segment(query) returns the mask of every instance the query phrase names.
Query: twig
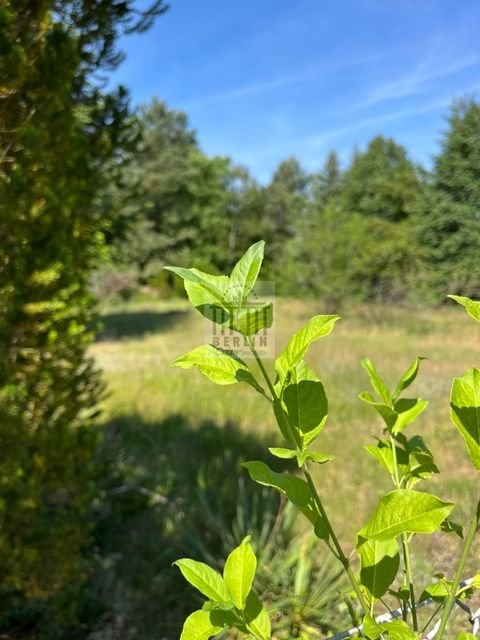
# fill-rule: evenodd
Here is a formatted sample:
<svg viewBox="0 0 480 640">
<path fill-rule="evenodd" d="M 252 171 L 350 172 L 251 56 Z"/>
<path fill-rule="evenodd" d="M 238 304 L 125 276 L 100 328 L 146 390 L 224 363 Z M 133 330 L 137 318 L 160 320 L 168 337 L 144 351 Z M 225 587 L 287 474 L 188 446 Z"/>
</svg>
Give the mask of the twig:
<svg viewBox="0 0 480 640">
<path fill-rule="evenodd" d="M 363 629 L 363 625 L 359 625 L 358 627 L 353 627 L 345 631 L 341 632 L 329 637 L 329 640 L 342 640 L 356 635 L 362 633 Z M 375 617 L 375 621 L 378 623 L 388 622 L 402 617 L 403 611 L 401 607 L 394 610 L 389 613 L 385 613 Z M 416 608 L 423 608 L 433 603 L 433 599 L 430 598 L 416 603 Z M 473 577 L 465 580 L 460 583 L 459 586 L 461 588 L 469 586 L 473 582 L 474 578 Z M 480 624 L 480 609 L 472 616 L 471 621 L 478 622 L 477 629 Z M 435 634 L 436 634 L 440 625 L 440 621 L 434 626 L 434 630 L 436 626 Z M 427 634 L 423 637 L 430 639 L 430 635 Z"/>
</svg>

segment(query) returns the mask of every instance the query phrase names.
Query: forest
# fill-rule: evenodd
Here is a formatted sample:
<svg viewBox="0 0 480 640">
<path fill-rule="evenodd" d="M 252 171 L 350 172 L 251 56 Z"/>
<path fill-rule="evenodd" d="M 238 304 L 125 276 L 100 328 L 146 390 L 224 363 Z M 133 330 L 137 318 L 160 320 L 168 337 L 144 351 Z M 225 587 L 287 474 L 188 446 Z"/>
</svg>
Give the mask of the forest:
<svg viewBox="0 0 480 640">
<path fill-rule="evenodd" d="M 407 150 L 393 140 L 377 135 L 364 150 L 353 150 L 348 166 L 342 166 L 334 149 L 317 172 L 309 174 L 294 156 L 281 162 L 267 185 L 258 184 L 245 167 L 237 166 L 231 158 L 205 156 L 199 147 L 194 131 L 189 128 L 187 115 L 171 109 L 157 99 L 139 109 L 138 120 L 143 140 L 131 156 L 117 186 L 109 188 L 107 196 L 118 214 L 107 235 L 113 277 L 108 278 L 108 262 L 96 282 L 104 294 L 111 288 L 127 295 L 139 285 L 151 285 L 165 295 L 173 284 L 162 271 L 164 264 L 185 264 L 194 260 L 197 267 L 220 272 L 233 266 L 247 246 L 263 238 L 266 242 L 266 279 L 277 282 L 279 294 L 322 298 L 334 309 L 343 301 L 443 304 L 446 291 L 479 297 L 480 267 L 476 258 L 479 240 L 478 131 L 480 124 L 480 105 L 472 98 L 455 101 L 447 115 L 442 140 L 431 172 L 411 161 Z M 308 275 L 301 266 L 309 264 Z"/>
<path fill-rule="evenodd" d="M 311 312 L 342 313 L 352 321 L 352 333 L 340 333 L 339 351 L 327 353 L 326 373 L 334 379 L 341 366 L 346 379 L 331 403 L 340 417 L 365 424 L 363 409 L 357 414 L 348 382 L 360 392 L 363 382 L 357 366 L 367 343 L 389 362 L 387 370 L 393 376 L 406 357 L 398 335 L 412 355 L 423 354 L 423 337 L 430 331 L 426 347 L 438 357 L 434 395 L 444 387 L 458 356 L 479 356 L 475 339 L 457 345 L 453 335 L 458 318 L 447 293 L 480 299 L 480 102 L 470 95 L 451 102 L 432 167 L 421 167 L 410 159 L 409 150 L 379 132 L 364 149 L 352 149 L 350 161 L 342 164 L 334 148 L 312 174 L 294 156 L 281 162 L 266 185 L 259 182 L 232 158 L 206 155 L 185 113 L 157 98 L 136 108 L 124 86 L 109 88 L 104 78 L 123 60 L 118 38 L 147 30 L 169 8 L 163 0 L 147 4 L 126 0 L 0 0 L 0 572 L 0 636 L 9 639 L 176 639 L 194 596 L 170 563 L 188 551 L 216 565 L 249 532 L 262 552 L 259 588 L 283 614 L 276 637 L 323 637 L 340 628 L 337 616 L 351 607 L 337 567 L 322 557 L 311 560 L 312 539 L 305 537 L 292 512 L 266 491 L 248 487 L 239 463 L 245 459 L 264 456 L 259 445 L 271 444 L 271 418 L 253 401 L 228 395 L 217 401 L 201 381 L 190 384 L 167 364 L 204 331 L 202 323 L 190 317 L 183 287 L 165 265 L 192 266 L 216 274 L 228 273 L 251 244 L 265 240 L 263 280 L 274 283 L 283 320 L 277 328 L 279 341 Z M 354 485 L 339 481 L 342 499 L 355 503 Z M 469 497 L 473 485 L 470 478 L 451 490 Z M 445 416 L 439 411 L 425 426 L 432 434 Z M 359 509 L 368 509 L 374 497 L 368 495 Z M 293 590 L 302 595 L 302 605 L 290 596 Z M 278 526 L 278 509 L 287 515 Z"/>
</svg>

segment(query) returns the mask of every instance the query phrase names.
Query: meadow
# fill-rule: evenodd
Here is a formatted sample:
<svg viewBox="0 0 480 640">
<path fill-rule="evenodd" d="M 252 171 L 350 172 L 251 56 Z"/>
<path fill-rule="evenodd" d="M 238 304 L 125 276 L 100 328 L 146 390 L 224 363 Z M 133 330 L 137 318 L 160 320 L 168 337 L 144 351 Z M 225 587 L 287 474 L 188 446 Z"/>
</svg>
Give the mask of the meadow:
<svg viewBox="0 0 480 640">
<path fill-rule="evenodd" d="M 102 308 L 103 329 L 91 352 L 104 374 L 107 389 L 100 418 L 105 437 L 100 459 L 105 466 L 105 495 L 122 496 L 121 506 L 112 498 L 100 544 L 115 567 L 115 588 L 126 592 L 116 596 L 126 617 L 125 598 L 133 608 L 141 600 L 144 618 L 148 618 L 148 601 L 156 612 L 159 597 L 165 598 L 166 580 L 173 575 L 169 562 L 185 548 L 194 556 L 221 562 L 220 547 L 235 543 L 252 521 L 241 511 L 223 511 L 222 496 L 237 487 L 251 486 L 240 461 L 258 458 L 273 460 L 264 447 L 280 444 L 268 404 L 245 384 L 217 387 L 196 371 L 189 372 L 169 367 L 170 361 L 205 341 L 204 319 L 183 300 L 159 301 L 145 299 Z M 434 455 L 441 473 L 433 481 L 432 492 L 459 503 L 454 519 L 466 523 L 478 493 L 478 479 L 467 458 L 462 441 L 449 419 L 449 394 L 452 378 L 480 362 L 480 330 L 460 309 L 447 306 L 437 309 L 399 309 L 387 306 L 347 306 L 339 312 L 342 318 L 331 335 L 312 346 L 307 359 L 324 383 L 329 402 L 329 419 L 320 439 L 321 452 L 334 455 L 340 464 L 319 466 L 316 479 L 321 494 L 346 547 L 351 549 L 355 532 L 363 525 L 381 493 L 389 488 L 382 472 L 362 447 L 381 435 L 381 425 L 374 412 L 357 399 L 358 393 L 368 388 L 367 377 L 359 362 L 368 355 L 392 386 L 417 354 L 427 357 L 411 392 L 431 402 L 417 426 Z M 292 332 L 303 325 L 311 315 L 328 312 L 318 302 L 277 299 L 275 311 L 275 336 L 277 352 L 285 345 Z M 450 572 L 456 545 L 455 536 L 437 535 L 426 538 L 417 535 L 415 568 L 427 575 L 432 569 Z M 191 605 L 192 593 L 179 584 L 178 591 L 168 589 L 168 597 Z M 113 587 L 105 577 L 99 588 L 110 601 Z M 164 637 L 174 633 L 174 627 L 146 637 Z M 117 511 L 115 533 L 111 532 L 112 513 Z M 474 569 L 478 544 L 468 570 Z M 304 523 L 299 519 L 294 526 L 301 532 Z M 154 627 L 157 614 L 152 613 L 151 623 Z"/>
</svg>

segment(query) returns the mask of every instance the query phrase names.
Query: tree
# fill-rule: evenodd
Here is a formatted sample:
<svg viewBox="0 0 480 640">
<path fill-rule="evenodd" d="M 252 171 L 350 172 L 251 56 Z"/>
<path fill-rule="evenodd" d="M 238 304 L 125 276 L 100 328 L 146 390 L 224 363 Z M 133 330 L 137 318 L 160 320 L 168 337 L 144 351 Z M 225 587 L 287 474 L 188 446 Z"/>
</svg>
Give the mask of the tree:
<svg viewBox="0 0 480 640">
<path fill-rule="evenodd" d="M 0 0 L 0 87 L 0 297 L 0 433 L 3 454 L 0 463 L 0 562 L 2 569 L 0 628 L 17 627 L 20 634 L 28 610 L 28 627 L 35 630 L 44 606 L 50 606 L 50 624 L 54 624 L 55 600 L 69 589 L 78 589 L 86 574 L 83 552 L 91 534 L 88 516 L 93 493 L 94 468 L 92 461 L 97 435 L 91 427 L 102 385 L 86 350 L 91 340 L 92 301 L 88 293 L 88 276 L 103 246 L 103 234 L 107 226 L 106 212 L 95 204 L 99 190 L 121 161 L 122 153 L 131 140 L 127 94 L 124 89 L 104 93 L 93 73 L 113 67 L 120 59 L 114 44 L 119 33 L 144 30 L 165 7 L 161 0 L 145 11 L 139 11 L 133 2 L 77 0 Z M 76 607 L 71 601 L 61 613 L 66 618 Z"/>
<path fill-rule="evenodd" d="M 335 151 L 331 151 L 328 155 L 323 168 L 320 172 L 313 177 L 313 184 L 312 188 L 313 194 L 313 198 L 317 206 L 323 207 L 334 198 L 338 198 L 341 193 L 343 184 L 343 176 L 338 156 Z"/>
<path fill-rule="evenodd" d="M 300 220 L 305 214 L 308 204 L 310 179 L 296 158 L 290 158 L 280 163 L 276 170 L 269 185 L 265 188 L 264 201 L 264 211 L 261 226 L 263 237 L 266 241 L 266 278 L 276 279 L 277 274 L 284 271 L 286 260 L 290 254 L 290 244 L 295 235 Z M 278 281 L 284 283 L 283 279 Z"/>
<path fill-rule="evenodd" d="M 418 264 L 417 249 L 410 236 L 409 225 L 405 222 L 395 224 L 377 217 L 342 211 L 334 200 L 324 208 L 313 210 L 299 230 L 295 262 L 309 265 L 307 270 L 297 273 L 294 287 L 297 294 L 320 297 L 331 311 L 338 310 L 340 304 L 346 300 L 364 302 L 403 301 L 407 296 Z"/>
<path fill-rule="evenodd" d="M 419 207 L 418 220 L 418 233 L 429 268 L 428 282 L 437 300 L 449 293 L 480 297 L 480 263 L 479 259 L 480 231 L 480 104 L 472 100 L 462 100 L 453 105 L 448 121 L 448 128 L 444 135 L 441 152 L 436 158 L 432 174 Z"/>
<path fill-rule="evenodd" d="M 342 205 L 345 210 L 357 212 L 366 215 L 374 215 L 393 222 L 404 220 L 414 211 L 420 192 L 420 183 L 414 166 L 408 158 L 406 150 L 392 140 L 377 136 L 369 144 L 366 151 L 362 153 L 357 152 L 350 167 L 346 173 L 342 195 Z"/>
<path fill-rule="evenodd" d="M 190 261 L 194 259 L 197 265 L 219 271 L 232 266 L 247 244 L 261 232 L 258 225 L 262 210 L 263 194 L 244 168 L 234 166 L 228 158 L 207 156 L 199 149 L 195 134 L 190 128 L 186 114 L 168 108 L 164 103 L 155 99 L 140 110 L 140 125 L 143 142 L 132 156 L 126 168 L 120 185 L 115 190 L 114 199 L 119 205 L 121 223 L 112 235 L 115 260 L 124 266 L 135 264 L 142 282 L 146 282 L 152 275 L 156 278 L 162 266 L 169 262 Z"/>
</svg>

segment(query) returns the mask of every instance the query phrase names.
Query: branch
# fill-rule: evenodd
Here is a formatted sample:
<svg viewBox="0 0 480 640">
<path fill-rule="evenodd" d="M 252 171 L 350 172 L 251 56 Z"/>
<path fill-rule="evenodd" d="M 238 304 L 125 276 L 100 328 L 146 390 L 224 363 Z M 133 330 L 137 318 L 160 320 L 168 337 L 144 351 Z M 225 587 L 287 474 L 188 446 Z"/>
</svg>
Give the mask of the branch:
<svg viewBox="0 0 480 640">
<path fill-rule="evenodd" d="M 359 625 L 329 637 L 329 640 L 343 640 L 356 635 L 362 633 L 363 629 L 363 625 Z M 402 617 L 403 610 L 401 607 L 389 612 L 375 617 L 375 621 L 378 623 L 385 623 Z M 480 608 L 469 618 L 476 630 L 474 633 L 478 631 L 480 624 Z M 431 640 L 437 632 L 440 625 L 440 621 L 438 621 L 433 629 L 430 633 L 423 636 L 424 639 Z M 417 609 L 426 607 L 435 602 L 430 598 L 416 603 L 416 607 Z M 461 588 L 469 586 L 473 582 L 474 578 L 473 577 L 465 580 L 460 583 L 459 586 Z"/>
</svg>

